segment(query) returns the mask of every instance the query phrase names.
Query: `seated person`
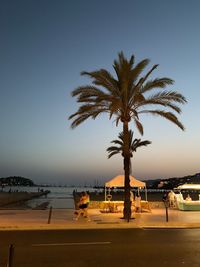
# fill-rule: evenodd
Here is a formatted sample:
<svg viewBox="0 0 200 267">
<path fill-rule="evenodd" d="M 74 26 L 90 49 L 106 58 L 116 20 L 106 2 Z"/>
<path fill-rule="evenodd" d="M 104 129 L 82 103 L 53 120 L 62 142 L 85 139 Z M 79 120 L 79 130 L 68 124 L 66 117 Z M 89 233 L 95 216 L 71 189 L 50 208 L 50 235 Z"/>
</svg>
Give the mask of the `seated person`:
<svg viewBox="0 0 200 267">
<path fill-rule="evenodd" d="M 175 195 L 173 191 L 172 190 L 168 193 L 168 198 L 170 208 L 171 207 L 175 207 Z"/>
<path fill-rule="evenodd" d="M 192 199 L 189 194 L 188 194 L 185 200 L 188 201 L 192 201 Z"/>
<path fill-rule="evenodd" d="M 132 191 L 130 191 L 130 202 L 132 203 L 134 200 L 134 195 Z"/>
<path fill-rule="evenodd" d="M 135 207 L 136 211 L 135 209 L 136 212 L 141 212 L 141 197 L 138 193 L 135 198 Z"/>
<path fill-rule="evenodd" d="M 107 201 L 111 201 L 112 197 L 111 193 L 110 195 L 109 193 L 106 198 Z"/>
</svg>

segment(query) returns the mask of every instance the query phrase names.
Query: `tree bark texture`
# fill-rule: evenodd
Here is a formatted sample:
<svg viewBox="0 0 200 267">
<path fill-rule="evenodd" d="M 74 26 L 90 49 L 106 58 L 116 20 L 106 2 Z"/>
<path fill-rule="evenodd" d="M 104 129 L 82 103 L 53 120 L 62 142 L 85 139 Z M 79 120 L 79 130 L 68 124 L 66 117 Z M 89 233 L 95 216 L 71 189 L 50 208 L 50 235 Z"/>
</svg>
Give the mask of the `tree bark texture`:
<svg viewBox="0 0 200 267">
<path fill-rule="evenodd" d="M 128 223 L 131 217 L 131 211 L 130 192 L 130 176 L 129 178 L 130 172 L 130 160 L 129 141 L 129 135 L 128 122 L 124 122 L 123 126 L 124 136 L 124 149 L 123 153 L 124 157 L 124 176 L 125 180 L 124 201 L 124 212 L 123 210 L 124 216 L 124 218 Z"/>
</svg>

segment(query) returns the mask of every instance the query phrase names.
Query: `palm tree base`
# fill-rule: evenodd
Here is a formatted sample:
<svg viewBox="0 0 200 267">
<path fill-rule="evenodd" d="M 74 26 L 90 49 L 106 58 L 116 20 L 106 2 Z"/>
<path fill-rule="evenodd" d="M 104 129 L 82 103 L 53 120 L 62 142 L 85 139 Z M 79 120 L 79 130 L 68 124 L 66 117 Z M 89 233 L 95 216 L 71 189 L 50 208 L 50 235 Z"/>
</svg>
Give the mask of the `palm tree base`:
<svg viewBox="0 0 200 267">
<path fill-rule="evenodd" d="M 126 221 L 126 222 L 130 222 L 130 221 L 135 219 L 136 218 L 132 217 L 128 219 L 124 217 L 119 218 L 122 219 Z"/>
</svg>

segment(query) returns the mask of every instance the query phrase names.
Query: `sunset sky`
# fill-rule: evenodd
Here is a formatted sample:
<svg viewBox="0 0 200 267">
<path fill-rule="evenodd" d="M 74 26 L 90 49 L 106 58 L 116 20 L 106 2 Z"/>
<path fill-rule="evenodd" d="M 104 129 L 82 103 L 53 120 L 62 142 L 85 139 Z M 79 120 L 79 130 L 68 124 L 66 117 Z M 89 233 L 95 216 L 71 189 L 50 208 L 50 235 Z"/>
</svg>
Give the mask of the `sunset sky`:
<svg viewBox="0 0 200 267">
<path fill-rule="evenodd" d="M 144 135 L 142 139 L 152 140 L 152 144 L 137 151 L 134 156 L 132 162 L 133 175 L 140 180 L 173 177 L 178 177 L 199 172 L 200 152 L 200 125 L 199 121 L 200 111 L 200 29 L 200 2 L 196 0 L 145 0 L 103 0 L 99 1 L 95 0 L 56 0 L 2 0 L 0 4 L 0 71 L 1 75 L 0 84 L 0 177 L 14 176 L 22 176 L 30 178 L 37 183 L 49 183 L 70 185 L 103 183 L 116 175 L 123 173 L 122 159 L 119 155 L 108 160 L 106 150 L 111 140 L 115 139 L 122 128 L 116 127 L 114 122 L 105 115 L 95 120 L 89 120 L 74 130 L 70 128 L 68 117 L 78 109 L 78 105 L 71 95 L 71 91 L 81 85 L 86 85 L 91 81 L 80 75 L 81 70 L 90 71 L 104 68 L 114 74 L 112 67 L 113 61 L 121 50 L 128 57 L 134 54 L 137 62 L 148 57 L 151 61 L 149 68 L 156 63 L 160 65 L 154 73 L 154 77 L 170 77 L 175 81 L 174 86 L 168 88 L 179 92 L 187 98 L 188 104 L 182 106 L 182 113 L 179 118 L 186 128 L 184 132 L 164 119 L 147 116 L 142 117 L 144 128 Z M 135 130 L 135 137 L 139 138 L 139 132 Z M 134 131 L 134 124 L 130 126 Z"/>
</svg>

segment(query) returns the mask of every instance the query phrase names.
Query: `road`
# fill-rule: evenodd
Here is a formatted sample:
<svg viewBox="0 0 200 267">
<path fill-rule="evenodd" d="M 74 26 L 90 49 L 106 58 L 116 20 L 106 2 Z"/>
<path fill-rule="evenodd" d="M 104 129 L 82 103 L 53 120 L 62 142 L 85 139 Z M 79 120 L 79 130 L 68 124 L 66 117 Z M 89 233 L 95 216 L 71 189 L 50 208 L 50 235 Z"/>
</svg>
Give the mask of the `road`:
<svg viewBox="0 0 200 267">
<path fill-rule="evenodd" d="M 6 267 L 8 257 L 9 245 L 14 244 L 14 260 L 13 267 L 69 267 L 73 266 L 82 267 L 114 266 L 157 267 L 177 267 L 181 266 L 200 267 L 200 229 L 164 229 L 160 230 L 156 229 L 99 229 L 93 230 L 57 230 L 51 231 L 47 230 L 41 231 L 0 231 L 0 267 Z"/>
</svg>

